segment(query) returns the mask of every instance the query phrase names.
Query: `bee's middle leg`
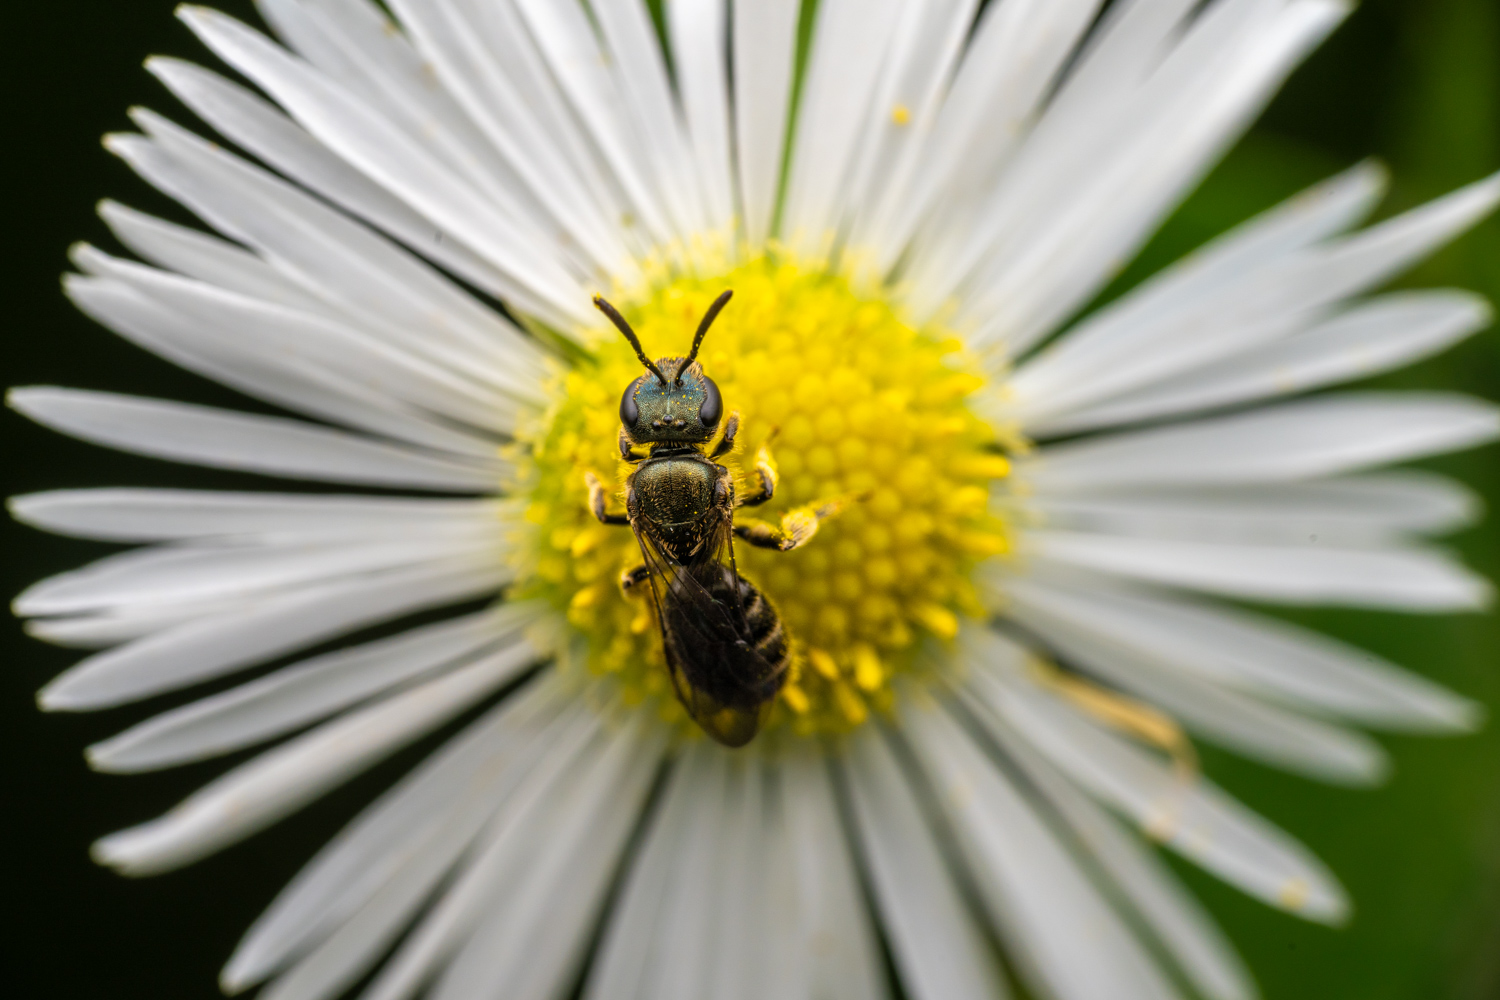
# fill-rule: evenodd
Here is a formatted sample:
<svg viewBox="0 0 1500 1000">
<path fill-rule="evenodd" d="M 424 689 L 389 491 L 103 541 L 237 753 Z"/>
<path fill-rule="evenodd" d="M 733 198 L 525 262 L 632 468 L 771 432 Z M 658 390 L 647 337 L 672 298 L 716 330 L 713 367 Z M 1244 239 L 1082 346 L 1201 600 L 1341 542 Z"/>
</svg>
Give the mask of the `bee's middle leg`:
<svg viewBox="0 0 1500 1000">
<path fill-rule="evenodd" d="M 622 572 L 618 583 L 623 591 L 629 592 L 649 578 L 651 570 L 643 564 Z"/>
<path fill-rule="evenodd" d="M 754 546 L 782 551 L 790 551 L 804 545 L 816 534 L 821 521 L 836 515 L 846 507 L 848 500 L 843 498 L 813 504 L 795 509 L 783 515 L 778 526 L 765 521 L 752 519 L 736 524 L 733 529 L 736 536 Z"/>
<path fill-rule="evenodd" d="M 625 525 L 629 523 L 628 516 L 621 514 L 611 514 L 606 511 L 607 501 L 607 493 L 596 475 L 592 472 L 587 472 L 585 478 L 589 496 L 589 506 L 596 519 L 606 525 Z"/>
</svg>

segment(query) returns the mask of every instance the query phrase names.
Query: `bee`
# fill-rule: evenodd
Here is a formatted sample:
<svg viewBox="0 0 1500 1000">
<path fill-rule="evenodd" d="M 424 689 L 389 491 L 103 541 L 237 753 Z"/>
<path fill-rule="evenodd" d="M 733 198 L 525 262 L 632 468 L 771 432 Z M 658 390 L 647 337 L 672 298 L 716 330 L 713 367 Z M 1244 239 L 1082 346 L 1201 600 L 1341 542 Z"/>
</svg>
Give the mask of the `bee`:
<svg viewBox="0 0 1500 1000">
<path fill-rule="evenodd" d="M 757 520 L 734 522 L 737 508 L 760 506 L 774 497 L 779 477 L 768 445 L 761 445 L 753 464 L 753 491 L 738 498 L 730 470 L 714 461 L 734 449 L 741 417 L 734 411 L 725 419 L 721 391 L 696 359 L 705 336 L 734 293 L 725 290 L 705 312 L 686 357 L 647 358 L 634 330 L 612 305 L 597 295 L 593 302 L 630 343 L 646 372 L 626 386 L 620 402 L 619 452 L 622 460 L 636 467 L 626 481 L 624 513 L 609 513 L 606 491 L 593 471 L 586 474 L 589 509 L 603 525 L 630 525 L 642 551 L 642 564 L 622 574 L 620 584 L 628 592 L 647 583 L 674 692 L 692 719 L 711 737 L 729 747 L 742 747 L 758 733 L 785 681 L 792 653 L 787 633 L 772 602 L 736 570 L 734 538 L 759 547 L 789 552 L 811 540 L 821 521 L 841 509 L 840 500 L 811 505 L 783 515 L 780 526 Z"/>
</svg>

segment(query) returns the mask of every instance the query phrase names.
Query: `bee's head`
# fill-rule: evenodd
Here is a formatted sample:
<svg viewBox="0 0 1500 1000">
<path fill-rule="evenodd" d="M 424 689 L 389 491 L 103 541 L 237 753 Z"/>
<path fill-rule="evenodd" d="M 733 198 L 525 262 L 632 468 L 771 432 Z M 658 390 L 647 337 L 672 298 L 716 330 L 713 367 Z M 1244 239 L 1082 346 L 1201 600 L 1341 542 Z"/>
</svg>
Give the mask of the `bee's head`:
<svg viewBox="0 0 1500 1000">
<path fill-rule="evenodd" d="M 686 358 L 667 357 L 653 363 L 643 352 L 637 336 L 620 314 L 603 297 L 595 296 L 595 304 L 631 343 L 647 372 L 626 386 L 620 405 L 621 421 L 631 438 L 638 444 L 677 442 L 691 444 L 708 441 L 717 429 L 723 414 L 722 400 L 718 387 L 704 372 L 696 357 L 706 332 L 733 294 L 727 290 L 708 308 L 695 336 L 691 351 Z"/>
</svg>

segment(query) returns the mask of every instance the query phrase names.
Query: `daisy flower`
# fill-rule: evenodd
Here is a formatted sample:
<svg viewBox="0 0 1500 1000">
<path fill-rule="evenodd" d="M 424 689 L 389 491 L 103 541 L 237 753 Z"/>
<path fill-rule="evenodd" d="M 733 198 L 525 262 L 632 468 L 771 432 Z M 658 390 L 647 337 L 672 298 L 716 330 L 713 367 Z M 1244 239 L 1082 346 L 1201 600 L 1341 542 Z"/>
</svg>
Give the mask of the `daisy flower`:
<svg viewBox="0 0 1500 1000">
<path fill-rule="evenodd" d="M 100 839 L 96 859 L 131 876 L 180 868 L 257 833 L 417 739 L 451 725 L 455 734 L 320 852 L 250 929 L 222 972 L 223 987 L 276 1000 L 439 998 L 880 998 L 980 1000 L 1026 991 L 1063 1000 L 1254 996 L 1234 951 L 1157 855 L 1158 844 L 1266 903 L 1329 924 L 1349 913 L 1339 882 L 1304 848 L 1198 773 L 1194 739 L 1336 784 L 1377 782 L 1387 762 L 1360 727 L 1451 733 L 1477 724 L 1477 706 L 1379 658 L 1231 603 L 1323 604 L 1432 614 L 1483 607 L 1488 585 L 1421 539 L 1469 519 L 1472 497 L 1446 478 L 1381 467 L 1494 439 L 1500 416 L 1488 403 L 1448 394 L 1321 390 L 1428 356 L 1489 323 L 1488 306 L 1464 291 L 1373 291 L 1486 214 L 1500 197 L 1495 177 L 1363 229 L 1384 188 L 1380 169 L 1361 164 L 1235 229 L 1103 307 L 1089 305 L 1349 8 L 1344 0 L 740 0 L 387 0 L 259 0 L 274 36 L 201 6 L 179 16 L 246 84 L 175 58 L 147 66 L 218 138 L 143 109 L 105 146 L 205 223 L 191 229 L 106 201 L 100 213 L 134 260 L 78 245 L 65 290 L 85 313 L 147 351 L 298 416 L 277 417 L 61 387 L 14 389 L 11 406 L 63 434 L 150 457 L 325 485 L 306 491 L 67 490 L 15 498 L 14 515 L 44 530 L 140 546 L 32 586 L 14 604 L 39 639 L 96 650 L 40 692 L 46 710 L 93 711 L 211 684 L 211 691 L 88 749 L 100 771 L 145 772 L 262 747 L 161 817 Z M 758 737 L 734 751 L 705 738 L 675 695 L 654 604 L 619 581 L 642 557 L 631 530 L 594 517 L 633 491 L 619 445 L 623 390 L 644 375 L 634 350 L 590 304 L 596 294 L 616 304 L 651 359 L 683 356 L 710 302 L 733 291 L 697 357 L 740 432 L 721 460 L 741 501 L 774 482 L 771 501 L 734 519 L 769 538 L 833 497 L 843 509 L 793 552 L 739 545 L 736 567 L 776 611 L 786 655 Z"/>
</svg>

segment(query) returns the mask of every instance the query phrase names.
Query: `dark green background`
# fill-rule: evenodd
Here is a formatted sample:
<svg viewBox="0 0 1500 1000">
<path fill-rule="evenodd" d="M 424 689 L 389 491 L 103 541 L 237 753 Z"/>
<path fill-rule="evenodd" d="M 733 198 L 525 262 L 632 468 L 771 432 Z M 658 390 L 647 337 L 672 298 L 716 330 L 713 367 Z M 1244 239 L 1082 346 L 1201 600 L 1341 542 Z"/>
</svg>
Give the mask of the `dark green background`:
<svg viewBox="0 0 1500 1000">
<path fill-rule="evenodd" d="M 154 816 L 224 767 L 223 762 L 133 779 L 92 775 L 79 750 L 160 708 L 155 703 L 92 716 L 43 716 L 34 710 L 32 692 L 76 656 L 29 640 L 9 624 L 3 681 L 5 904 L 8 920 L 0 995 L 30 998 L 205 998 L 216 996 L 214 974 L 243 929 L 310 854 L 364 802 L 428 749 L 429 740 L 271 832 L 184 872 L 134 883 L 95 868 L 85 854 L 93 836 Z M 1208 752 L 1212 776 L 1309 844 L 1342 876 L 1358 904 L 1353 924 L 1339 931 L 1310 926 L 1251 902 L 1191 870 L 1184 873 L 1236 940 L 1271 999 L 1470 1000 L 1500 997 L 1500 726 L 1477 735 L 1460 739 L 1385 739 L 1398 764 L 1390 786 L 1377 791 L 1334 790 Z M 110 245 L 92 203 L 106 194 L 172 217 L 184 217 L 98 147 L 100 133 L 129 127 L 123 109 L 138 101 L 187 119 L 139 65 L 148 52 L 202 57 L 166 0 L 14 0 L 6 5 L 6 232 L 4 382 L 57 383 L 257 407 L 132 349 L 72 311 L 57 289 L 67 244 L 82 237 Z M 1122 281 L 1127 284 L 1258 209 L 1369 154 L 1383 158 L 1395 173 L 1388 214 L 1500 169 L 1500 4 L 1495 0 L 1370 0 L 1296 76 L 1253 133 L 1178 214 Z M 1318 612 L 1298 618 L 1381 652 L 1500 710 L 1500 620 L 1493 615 L 1444 618 Z M 254 487 L 253 479 L 130 458 L 49 435 L 7 412 L 3 416 L 5 494 L 62 486 L 129 484 Z M 1378 383 L 1406 387 L 1451 387 L 1500 399 L 1500 335 L 1491 329 L 1446 355 Z M 1473 287 L 1500 301 L 1500 224 L 1492 220 L 1402 281 L 1404 285 Z M 32 580 L 94 557 L 103 548 L 46 536 L 4 523 L 3 591 L 12 595 Z M 1500 447 L 1427 463 L 1500 498 Z M 1493 521 L 1451 539 L 1471 564 L 1500 579 L 1500 523 Z M 246 17 L 248 2 L 221 5 Z"/>
</svg>

